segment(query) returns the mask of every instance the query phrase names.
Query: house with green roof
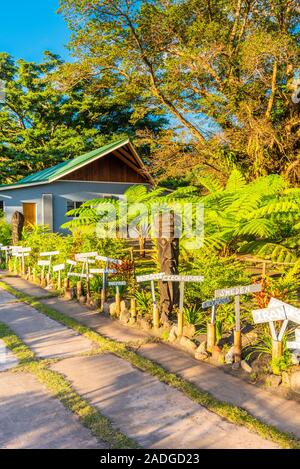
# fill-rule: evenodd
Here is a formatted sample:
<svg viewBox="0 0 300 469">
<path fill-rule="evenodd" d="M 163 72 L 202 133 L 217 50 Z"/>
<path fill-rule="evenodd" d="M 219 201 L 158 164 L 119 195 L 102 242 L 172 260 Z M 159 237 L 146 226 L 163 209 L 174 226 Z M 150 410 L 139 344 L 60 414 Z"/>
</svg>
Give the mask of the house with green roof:
<svg viewBox="0 0 300 469">
<path fill-rule="evenodd" d="M 70 219 L 65 214 L 70 210 L 78 207 L 84 202 L 95 198 L 108 197 L 121 198 L 126 190 L 134 184 L 145 184 L 151 186 L 153 181 L 135 148 L 129 139 L 122 139 L 85 154 L 30 175 L 13 184 L 0 186 L 0 207 L 4 212 L 6 217 L 9 222 L 14 212 L 19 211 L 24 214 L 26 224 L 39 225 L 46 225 L 55 232 L 63 232 L 61 225 Z"/>
</svg>

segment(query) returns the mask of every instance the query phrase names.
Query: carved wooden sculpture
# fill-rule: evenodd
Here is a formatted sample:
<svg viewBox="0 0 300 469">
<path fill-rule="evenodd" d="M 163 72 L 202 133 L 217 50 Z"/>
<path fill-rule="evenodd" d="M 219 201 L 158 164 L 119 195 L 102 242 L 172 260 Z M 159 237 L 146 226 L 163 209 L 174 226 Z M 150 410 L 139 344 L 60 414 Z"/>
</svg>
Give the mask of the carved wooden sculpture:
<svg viewBox="0 0 300 469">
<path fill-rule="evenodd" d="M 11 225 L 12 223 L 12 237 L 13 245 L 17 245 L 22 238 L 22 231 L 24 226 L 25 220 L 24 216 L 21 212 L 15 211 L 12 217 Z"/>
</svg>

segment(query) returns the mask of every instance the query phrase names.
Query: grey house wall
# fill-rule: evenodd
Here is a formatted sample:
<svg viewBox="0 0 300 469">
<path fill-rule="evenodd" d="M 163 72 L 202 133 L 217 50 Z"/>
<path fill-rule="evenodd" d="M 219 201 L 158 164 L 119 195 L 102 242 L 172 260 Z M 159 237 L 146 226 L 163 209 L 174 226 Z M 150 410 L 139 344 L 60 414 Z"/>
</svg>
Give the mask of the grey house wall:
<svg viewBox="0 0 300 469">
<path fill-rule="evenodd" d="M 10 222 L 13 214 L 16 210 L 22 212 L 23 208 L 22 204 L 28 202 L 37 204 L 37 224 L 42 225 L 46 224 L 56 232 L 66 232 L 66 230 L 61 229 L 61 225 L 70 219 L 65 216 L 67 209 L 67 200 L 78 202 L 90 200 L 101 196 L 122 195 L 133 183 L 78 182 L 76 181 L 58 181 L 56 182 L 20 188 L 8 189 L 0 192 L 0 200 L 4 200 L 4 210 L 7 221 Z"/>
</svg>

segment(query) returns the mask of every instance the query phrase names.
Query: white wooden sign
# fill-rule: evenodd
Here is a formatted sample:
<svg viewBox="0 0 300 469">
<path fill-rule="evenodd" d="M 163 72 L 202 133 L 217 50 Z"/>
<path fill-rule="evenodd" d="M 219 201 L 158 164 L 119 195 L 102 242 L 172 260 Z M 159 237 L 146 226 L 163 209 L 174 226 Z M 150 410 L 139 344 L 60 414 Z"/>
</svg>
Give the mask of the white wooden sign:
<svg viewBox="0 0 300 469">
<path fill-rule="evenodd" d="M 228 297 L 223 297 L 225 298 L 218 298 L 210 300 L 207 301 L 202 303 L 202 308 L 205 309 L 220 305 L 229 303 L 232 300 Z"/>
<path fill-rule="evenodd" d="M 42 266 L 42 267 L 46 266 L 50 266 L 50 261 L 46 260 L 44 261 L 40 260 L 39 262 L 38 260 L 38 266 Z"/>
<path fill-rule="evenodd" d="M 266 323 L 272 321 L 283 321 L 287 319 L 284 307 L 282 306 L 273 307 L 255 310 L 252 311 L 253 319 L 254 323 L 257 324 Z"/>
<path fill-rule="evenodd" d="M 82 261 L 84 258 L 84 260 L 90 257 L 95 257 L 99 254 L 96 252 L 90 252 L 86 253 L 79 253 L 75 255 L 75 259 L 79 261 Z"/>
<path fill-rule="evenodd" d="M 58 251 L 53 251 L 51 252 L 44 252 L 40 253 L 40 257 L 48 257 L 46 256 L 50 257 L 55 256 L 60 254 L 60 252 Z"/>
<path fill-rule="evenodd" d="M 117 287 L 122 286 L 126 286 L 126 281 L 116 281 L 114 282 L 109 282 L 108 285 L 111 286 L 115 286 Z"/>
<path fill-rule="evenodd" d="M 116 270 L 112 269 L 90 269 L 90 272 L 94 274 L 112 274 L 116 273 Z"/>
<path fill-rule="evenodd" d="M 204 281 L 204 277 L 203 276 L 185 275 L 164 275 L 162 280 L 166 282 L 170 281 L 171 282 L 200 282 Z"/>
<path fill-rule="evenodd" d="M 67 260 L 66 262 L 68 265 L 75 266 L 77 265 L 77 262 L 72 260 Z"/>
<path fill-rule="evenodd" d="M 269 307 L 281 306 L 284 307 L 287 319 L 298 324 L 300 324 L 300 309 L 297 308 L 282 301 L 272 297 L 269 303 Z"/>
<path fill-rule="evenodd" d="M 218 298 L 232 296 L 238 296 L 246 294 L 256 293 L 262 291 L 262 287 L 261 284 L 250 284 L 252 285 L 242 286 L 238 286 L 230 288 L 216 290 L 215 293 L 215 297 Z"/>
<path fill-rule="evenodd" d="M 53 270 L 54 272 L 58 272 L 64 270 L 65 268 L 65 264 L 59 264 L 61 265 L 57 265 L 53 266 Z"/>
<path fill-rule="evenodd" d="M 110 257 L 101 256 L 97 255 L 96 260 L 101 261 L 108 263 L 112 263 L 120 265 L 122 264 L 122 261 L 118 259 L 108 258 Z"/>
<path fill-rule="evenodd" d="M 79 273 L 69 272 L 68 275 L 68 277 L 72 277 L 85 278 L 87 277 L 87 274 L 83 273 Z M 93 275 L 88 276 L 91 278 L 93 278 Z"/>
<path fill-rule="evenodd" d="M 27 257 L 31 254 L 28 253 L 18 253 L 13 256 L 19 258 Z"/>
<path fill-rule="evenodd" d="M 153 274 L 138 276 L 136 277 L 136 281 L 139 283 L 145 282 L 158 280 L 162 280 L 165 274 L 163 273 L 156 273 L 158 274 Z"/>
</svg>

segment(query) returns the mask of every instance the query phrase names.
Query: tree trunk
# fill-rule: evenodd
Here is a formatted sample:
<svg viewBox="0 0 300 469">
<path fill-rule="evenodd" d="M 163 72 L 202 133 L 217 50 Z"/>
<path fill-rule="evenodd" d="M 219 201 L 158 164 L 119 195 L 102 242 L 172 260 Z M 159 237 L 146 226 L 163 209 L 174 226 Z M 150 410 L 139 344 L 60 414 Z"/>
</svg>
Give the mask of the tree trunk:
<svg viewBox="0 0 300 469">
<path fill-rule="evenodd" d="M 13 245 L 16 245 L 21 241 L 22 237 L 22 231 L 24 226 L 25 220 L 24 216 L 21 212 L 15 211 L 12 217 L 11 225 L 12 223 L 12 239 Z"/>
</svg>

